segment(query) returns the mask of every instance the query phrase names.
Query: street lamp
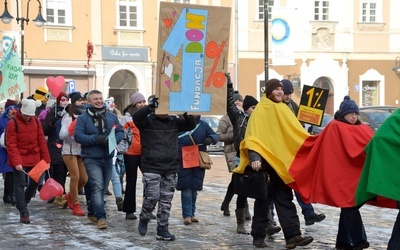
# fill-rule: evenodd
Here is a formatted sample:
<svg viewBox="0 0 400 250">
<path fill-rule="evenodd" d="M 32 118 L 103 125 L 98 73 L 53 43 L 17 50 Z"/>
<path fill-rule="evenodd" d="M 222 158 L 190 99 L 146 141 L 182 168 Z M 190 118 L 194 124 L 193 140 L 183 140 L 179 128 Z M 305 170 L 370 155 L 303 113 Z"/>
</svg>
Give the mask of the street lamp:
<svg viewBox="0 0 400 250">
<path fill-rule="evenodd" d="M 21 65 L 23 68 L 24 64 L 24 27 L 26 21 L 26 25 L 28 25 L 29 19 L 29 5 L 31 0 L 28 0 L 27 4 L 26 13 L 26 18 L 19 15 L 19 1 L 15 0 L 16 4 L 17 11 L 17 15 L 16 20 L 18 25 L 20 22 L 21 32 Z M 37 0 L 39 6 L 38 10 L 38 14 L 35 19 L 32 20 L 35 24 L 38 27 L 42 27 L 46 21 L 43 17 L 41 13 L 42 6 L 40 0 Z M 4 11 L 0 18 L 1 19 L 3 23 L 7 24 L 11 22 L 14 17 L 9 13 L 7 6 L 7 0 L 5 0 L 4 3 Z M 21 95 L 20 99 L 22 100 L 23 96 L 22 92 Z M 21 4 L 22 6 L 22 1 Z"/>
</svg>

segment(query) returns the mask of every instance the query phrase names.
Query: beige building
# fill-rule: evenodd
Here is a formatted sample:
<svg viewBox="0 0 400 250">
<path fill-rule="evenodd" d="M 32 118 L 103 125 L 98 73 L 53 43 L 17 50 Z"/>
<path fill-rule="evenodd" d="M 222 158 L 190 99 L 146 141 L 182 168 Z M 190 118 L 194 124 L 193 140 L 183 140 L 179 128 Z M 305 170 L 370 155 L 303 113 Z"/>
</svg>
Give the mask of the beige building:
<svg viewBox="0 0 400 250">
<path fill-rule="evenodd" d="M 332 114 L 338 107 L 344 96 L 348 94 L 361 106 L 376 105 L 391 105 L 400 106 L 400 59 L 395 60 L 400 57 L 400 15 L 396 14 L 400 7 L 400 0 L 335 0 L 325 1 L 303 0 L 269 0 L 268 45 L 268 78 L 288 78 L 296 82 L 294 100 L 299 101 L 302 85 L 314 85 L 329 89 L 330 95 L 326 112 Z M 118 107 L 122 108 L 126 106 L 132 93 L 139 91 L 147 97 L 155 92 L 155 75 L 157 52 L 159 0 L 87 0 L 83 1 L 61 0 L 42 0 L 42 13 L 47 22 L 42 28 L 36 27 L 32 21 L 37 13 L 37 1 L 31 1 L 29 13 L 30 22 L 24 26 L 24 70 L 27 89 L 23 96 L 31 95 L 38 86 L 46 86 L 46 77 L 63 75 L 67 82 L 65 91 L 74 86 L 77 91 L 86 92 L 92 89 L 99 89 L 107 96 L 113 96 Z M 264 0 L 166 0 L 170 2 L 232 7 L 231 34 L 228 64 L 236 86 L 242 94 L 260 95 L 265 77 L 264 8 Z M 9 24 L 0 23 L 0 29 L 4 37 L 16 37 L 20 42 L 21 26 L 14 20 Z M 8 9 L 10 14 L 16 17 L 17 9 L 16 2 L 8 0 Z M 20 1 L 19 14 L 26 17 L 26 1 Z M 87 49 L 89 40 L 93 47 L 92 57 L 88 64 Z"/>
</svg>

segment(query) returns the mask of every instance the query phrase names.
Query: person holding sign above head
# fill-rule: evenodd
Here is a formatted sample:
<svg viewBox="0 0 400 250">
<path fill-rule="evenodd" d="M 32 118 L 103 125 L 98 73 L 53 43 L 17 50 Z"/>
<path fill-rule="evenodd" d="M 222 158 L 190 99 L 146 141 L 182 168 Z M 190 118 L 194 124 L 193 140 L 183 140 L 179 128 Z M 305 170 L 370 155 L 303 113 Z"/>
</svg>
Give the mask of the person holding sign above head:
<svg viewBox="0 0 400 250">
<path fill-rule="evenodd" d="M 310 204 L 304 203 L 300 195 L 296 192 L 295 193 L 296 199 L 302 210 L 302 214 L 304 215 L 305 224 L 308 225 L 312 225 L 316 222 L 321 222 L 327 217 L 323 214 L 319 214 L 315 213 L 313 206 Z M 292 111 L 297 118 L 298 108 L 298 104 L 294 102 L 291 98 L 291 94 L 293 93 L 293 87 L 292 83 L 288 80 L 284 79 L 281 81 L 284 87 L 284 92 L 283 103 L 285 103 Z"/>
<path fill-rule="evenodd" d="M 273 199 L 286 242 L 286 247 L 290 249 L 310 244 L 314 239 L 310 236 L 301 236 L 300 224 L 295 205 L 293 203 L 293 196 L 292 189 L 286 184 L 294 181 L 287 171 L 289 163 L 289 158 L 293 159 L 300 144 L 309 136 L 293 114 L 283 102 L 284 88 L 280 80 L 275 79 L 271 79 L 266 82 L 265 91 L 259 103 L 253 112 L 248 122 L 245 136 L 240 145 L 240 162 L 238 167 L 232 172 L 242 174 L 249 165 L 254 171 L 265 171 L 269 174 L 268 197 L 264 200 L 256 200 L 254 204 L 254 218 L 260 226 L 252 227 L 251 234 L 253 238 L 253 244 L 257 247 L 267 247 L 265 241 L 270 199 Z"/>
<path fill-rule="evenodd" d="M 30 224 L 29 212 L 27 206 L 38 185 L 38 183 L 30 179 L 28 186 L 26 182 L 27 178 L 26 173 L 29 171 L 43 159 L 49 165 L 51 160 L 50 156 L 41 124 L 35 116 L 35 109 L 40 106 L 42 102 L 33 100 L 23 99 L 21 102 L 22 106 L 17 112 L 14 118 L 8 122 L 6 130 L 6 144 L 8 156 L 8 162 L 11 167 L 13 167 L 14 183 L 14 191 L 17 209 L 19 210 L 20 216 L 20 222 L 26 224 Z"/>
<path fill-rule="evenodd" d="M 196 122 L 194 117 L 185 113 L 182 118 L 166 114 L 155 114 L 155 110 L 158 106 L 158 98 L 155 97 L 149 101 L 149 105 L 141 108 L 132 114 L 132 120 L 140 132 L 141 146 L 141 164 L 143 188 L 143 200 L 138 229 L 140 235 L 145 236 L 147 232 L 147 227 L 153 211 L 158 203 L 157 220 L 157 234 L 156 239 L 170 241 L 175 240 L 175 236 L 168 231 L 171 202 L 175 191 L 177 180 L 177 173 L 179 169 L 178 142 L 178 133 L 182 131 L 189 131 L 195 128 Z"/>
<path fill-rule="evenodd" d="M 107 112 L 104 105 L 103 96 L 101 92 L 97 90 L 93 90 L 89 92 L 87 99 L 90 106 L 87 110 L 76 119 L 76 124 L 74 136 L 75 142 L 81 144 L 81 155 L 88 177 L 88 182 L 90 186 L 91 196 L 88 202 L 88 217 L 92 222 L 96 223 L 99 229 L 107 229 L 106 213 L 104 206 L 104 194 L 111 177 L 113 164 L 114 150 L 117 146 L 110 143 L 114 142 L 119 143 L 123 137 L 123 130 L 117 116 L 111 112 Z M 115 138 L 109 137 L 115 134 Z"/>
</svg>

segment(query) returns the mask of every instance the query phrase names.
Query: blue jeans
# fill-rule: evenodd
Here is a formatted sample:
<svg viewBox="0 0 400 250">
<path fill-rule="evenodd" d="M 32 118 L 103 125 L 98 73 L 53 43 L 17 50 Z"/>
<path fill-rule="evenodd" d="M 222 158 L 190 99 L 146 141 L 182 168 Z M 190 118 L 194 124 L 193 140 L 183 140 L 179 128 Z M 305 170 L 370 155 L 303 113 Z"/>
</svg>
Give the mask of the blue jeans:
<svg viewBox="0 0 400 250">
<path fill-rule="evenodd" d="M 294 192 L 299 205 L 300 206 L 302 210 L 302 214 L 304 215 L 304 219 L 305 218 L 314 214 L 314 209 L 312 205 L 313 204 L 308 204 L 304 203 L 300 195 L 296 192 Z"/>
<path fill-rule="evenodd" d="M 112 173 L 111 180 L 113 188 L 113 191 L 116 198 L 118 197 L 122 198 L 122 188 L 119 174 L 117 173 L 115 165 L 113 165 L 112 168 Z"/>
<path fill-rule="evenodd" d="M 189 189 L 185 189 L 181 190 L 181 198 L 182 210 L 182 214 L 183 218 L 191 217 L 195 216 L 196 206 L 197 194 L 197 190 L 188 188 Z"/>
<path fill-rule="evenodd" d="M 95 216 L 98 220 L 102 219 L 106 219 L 106 213 L 104 207 L 104 194 L 108 186 L 106 186 L 109 182 L 111 178 L 112 174 L 112 158 L 107 159 L 83 158 L 85 168 L 87 173 L 90 186 L 91 196 L 90 200 L 88 204 L 88 211 L 93 211 Z"/>
</svg>

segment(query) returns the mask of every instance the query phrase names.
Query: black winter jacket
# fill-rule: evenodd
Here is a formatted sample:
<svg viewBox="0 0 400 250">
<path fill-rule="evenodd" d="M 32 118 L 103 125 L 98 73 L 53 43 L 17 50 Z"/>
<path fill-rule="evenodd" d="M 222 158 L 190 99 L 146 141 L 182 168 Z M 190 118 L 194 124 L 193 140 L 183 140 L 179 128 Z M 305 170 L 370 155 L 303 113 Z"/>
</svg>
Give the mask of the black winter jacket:
<svg viewBox="0 0 400 250">
<path fill-rule="evenodd" d="M 235 103 L 234 96 L 234 90 L 232 86 L 232 84 L 228 84 L 227 91 L 227 113 L 231 122 L 233 126 L 234 138 L 234 144 L 237 156 L 239 157 L 240 155 L 239 147 L 241 142 L 244 138 L 249 116 L 244 112 L 238 109 Z"/>
<path fill-rule="evenodd" d="M 173 116 L 169 116 L 164 119 L 154 114 L 150 108 L 147 106 L 138 110 L 132 115 L 132 119 L 136 126 L 140 130 L 142 151 L 141 158 L 142 173 L 153 173 L 165 175 L 178 172 L 179 165 L 178 144 L 178 132 L 183 131 L 191 131 L 196 125 L 195 117 L 186 115 L 185 114 L 184 119 Z"/>
</svg>

